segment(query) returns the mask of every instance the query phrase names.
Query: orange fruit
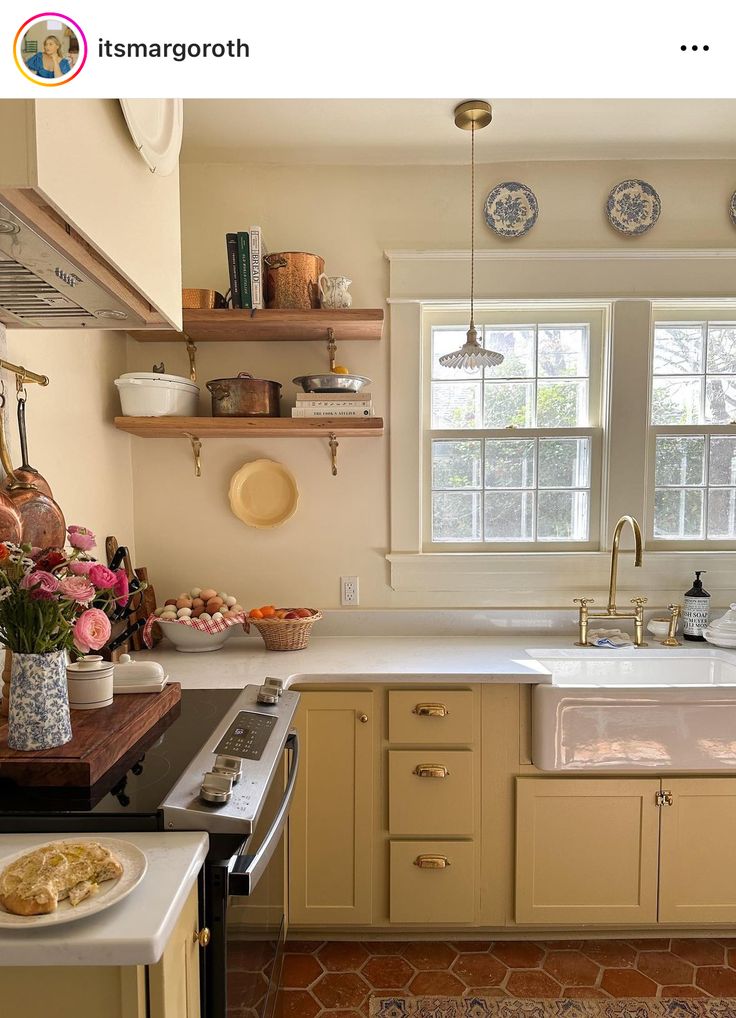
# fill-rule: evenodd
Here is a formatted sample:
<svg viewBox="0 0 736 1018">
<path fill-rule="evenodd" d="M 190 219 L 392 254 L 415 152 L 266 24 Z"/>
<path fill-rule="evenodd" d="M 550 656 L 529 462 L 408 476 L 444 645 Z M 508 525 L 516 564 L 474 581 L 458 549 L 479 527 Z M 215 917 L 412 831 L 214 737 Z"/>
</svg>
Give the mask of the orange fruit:
<svg viewBox="0 0 736 1018">
<path fill-rule="evenodd" d="M 273 618 L 276 613 L 276 608 L 272 605 L 268 605 L 266 606 L 262 606 L 260 610 L 262 618 Z"/>
<path fill-rule="evenodd" d="M 255 608 L 249 611 L 249 617 L 252 618 L 257 619 L 261 619 L 264 617 L 262 612 L 259 608 Z"/>
</svg>

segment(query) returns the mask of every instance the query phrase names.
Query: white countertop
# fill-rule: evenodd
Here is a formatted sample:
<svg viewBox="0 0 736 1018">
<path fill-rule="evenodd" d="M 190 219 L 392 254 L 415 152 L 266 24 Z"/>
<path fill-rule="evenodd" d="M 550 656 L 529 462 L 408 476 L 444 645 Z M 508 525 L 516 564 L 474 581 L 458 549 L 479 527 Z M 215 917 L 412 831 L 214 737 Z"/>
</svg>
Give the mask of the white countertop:
<svg viewBox="0 0 736 1018">
<path fill-rule="evenodd" d="M 130 833 L 119 834 L 99 834 L 99 838 L 118 837 L 133 843 L 146 853 L 149 867 L 142 881 L 125 899 L 94 915 L 55 927 L 43 927 L 32 930 L 0 930 L 0 966 L 59 965 L 64 966 L 114 965 L 119 966 L 153 964 L 159 961 L 205 858 L 208 846 L 208 835 L 194 832 Z M 48 834 L 0 835 L 0 868 L 2 858 L 53 840 Z M 64 834 L 64 841 L 73 839 L 75 834 Z"/>
</svg>

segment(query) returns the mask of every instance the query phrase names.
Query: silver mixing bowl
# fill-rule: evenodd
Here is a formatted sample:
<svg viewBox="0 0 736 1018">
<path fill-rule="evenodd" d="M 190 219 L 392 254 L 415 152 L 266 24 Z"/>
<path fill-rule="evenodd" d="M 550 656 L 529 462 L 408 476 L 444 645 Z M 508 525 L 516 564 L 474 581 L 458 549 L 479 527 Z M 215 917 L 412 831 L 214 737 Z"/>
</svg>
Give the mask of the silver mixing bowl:
<svg viewBox="0 0 736 1018">
<path fill-rule="evenodd" d="M 332 393 L 351 392 L 358 392 L 365 386 L 371 383 L 371 379 L 361 376 L 349 374 L 340 374 L 329 373 L 325 374 L 314 374 L 295 377 L 291 380 L 306 392 Z"/>
</svg>

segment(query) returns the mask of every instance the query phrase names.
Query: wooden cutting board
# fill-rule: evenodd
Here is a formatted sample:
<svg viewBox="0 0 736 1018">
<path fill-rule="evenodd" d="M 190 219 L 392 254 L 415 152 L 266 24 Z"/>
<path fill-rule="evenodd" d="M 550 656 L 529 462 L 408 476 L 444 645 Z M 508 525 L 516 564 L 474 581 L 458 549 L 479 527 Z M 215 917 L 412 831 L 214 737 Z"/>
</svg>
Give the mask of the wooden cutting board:
<svg viewBox="0 0 736 1018">
<path fill-rule="evenodd" d="M 7 778 L 22 786 L 87 788 L 92 785 L 156 724 L 171 711 L 180 709 L 181 687 L 179 683 L 170 683 L 159 693 L 123 694 L 115 696 L 112 706 L 95 710 L 71 710 L 73 736 L 70 742 L 54 749 L 26 752 L 10 749 L 7 744 L 7 723 L 0 724 L 0 778 Z"/>
</svg>

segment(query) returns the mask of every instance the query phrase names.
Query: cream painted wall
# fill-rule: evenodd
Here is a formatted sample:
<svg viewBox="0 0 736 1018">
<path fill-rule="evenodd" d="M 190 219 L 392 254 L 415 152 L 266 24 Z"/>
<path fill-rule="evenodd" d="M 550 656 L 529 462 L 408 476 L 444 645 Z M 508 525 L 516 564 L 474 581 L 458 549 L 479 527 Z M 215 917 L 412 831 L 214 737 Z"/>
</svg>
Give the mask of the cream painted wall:
<svg viewBox="0 0 736 1018">
<path fill-rule="evenodd" d="M 109 421 L 119 409 L 114 388 L 109 381 L 125 370 L 126 342 L 124 334 L 112 332 L 72 330 L 8 330 L 3 341 L 0 325 L 0 341 L 6 352 L 1 355 L 12 362 L 49 375 L 49 387 L 29 385 L 27 414 L 30 461 L 47 479 L 68 523 L 89 526 L 98 537 L 98 556 L 104 559 L 104 538 L 113 533 L 121 543 L 134 544 L 132 475 L 130 438 L 114 429 Z M 1 372 L 6 382 L 11 445 L 14 463 L 19 462 L 19 446 L 15 424 L 15 378 L 7 372 Z"/>
<path fill-rule="evenodd" d="M 195 479 L 189 445 L 183 440 L 132 440 L 138 557 L 149 565 L 160 593 L 167 596 L 195 583 L 235 592 L 246 605 L 275 602 L 333 607 L 339 604 L 339 575 L 358 574 L 362 607 L 485 603 L 471 595 L 392 592 L 385 557 L 389 541 L 388 439 L 341 439 L 338 478 L 331 477 L 326 440 L 208 440 L 203 445 L 203 478 Z M 191 165 L 181 167 L 183 285 L 227 289 L 224 233 L 260 223 L 270 250 L 308 250 L 325 256 L 327 272 L 350 275 L 355 307 L 382 307 L 388 292 L 388 265 L 382 252 L 391 248 L 468 248 L 468 169 L 460 166 L 348 167 Z M 515 250 L 539 248 L 732 248 L 736 235 L 727 215 L 727 201 L 736 184 L 736 166 L 731 162 L 675 161 L 505 164 L 478 166 L 476 223 L 479 247 Z M 262 532 L 245 527 L 228 511 L 227 490 L 231 474 L 245 462 L 262 456 L 279 460 L 294 472 L 302 495 L 297 515 L 282 528 Z M 317 343 L 284 344 L 202 344 L 198 355 L 201 380 L 243 371 L 284 382 L 283 413 L 294 403 L 293 376 L 326 366 L 325 346 Z M 509 244 L 487 230 L 481 216 L 482 195 L 503 179 L 523 180 L 537 193 L 541 209 L 538 224 L 528 237 Z M 605 195 L 616 182 L 632 175 L 649 180 L 660 193 L 664 210 L 655 231 L 635 241 L 619 236 L 608 226 L 604 214 Z M 377 412 L 385 415 L 388 407 L 388 354 L 390 338 L 386 328 L 383 342 L 343 344 L 337 358 L 353 371 L 371 376 Z M 129 341 L 129 368 L 147 369 L 163 358 L 169 371 L 186 374 L 187 362 L 183 348 L 168 344 L 139 344 Z"/>
</svg>

